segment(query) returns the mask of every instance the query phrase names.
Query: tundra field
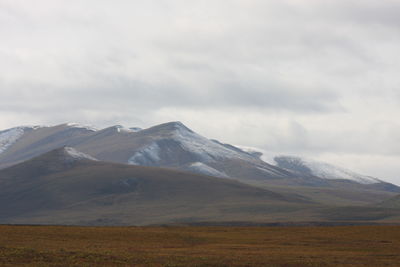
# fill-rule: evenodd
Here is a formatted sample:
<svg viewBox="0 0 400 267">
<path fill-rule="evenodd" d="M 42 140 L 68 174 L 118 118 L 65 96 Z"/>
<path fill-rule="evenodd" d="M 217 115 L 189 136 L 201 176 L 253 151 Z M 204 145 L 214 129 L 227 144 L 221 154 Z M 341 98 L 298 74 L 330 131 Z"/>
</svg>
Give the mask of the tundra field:
<svg viewBox="0 0 400 267">
<path fill-rule="evenodd" d="M 52 226 L 0 226 L 0 266 L 7 266 L 400 266 L 400 226 L 347 226 L 325 227 L 135 227 L 74 227 Z"/>
</svg>

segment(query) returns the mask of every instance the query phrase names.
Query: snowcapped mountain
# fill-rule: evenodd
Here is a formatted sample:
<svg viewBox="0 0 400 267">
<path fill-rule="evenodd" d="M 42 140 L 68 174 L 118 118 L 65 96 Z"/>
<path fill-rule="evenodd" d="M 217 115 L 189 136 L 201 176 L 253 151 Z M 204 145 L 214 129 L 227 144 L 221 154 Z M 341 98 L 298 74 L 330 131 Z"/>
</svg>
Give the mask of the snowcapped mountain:
<svg viewBox="0 0 400 267">
<path fill-rule="evenodd" d="M 376 178 L 359 174 L 349 170 L 330 164 L 323 162 L 291 156 L 278 156 L 273 159 L 279 167 L 288 169 L 296 172 L 305 174 L 306 173 L 325 179 L 341 179 L 354 181 L 363 184 L 371 184 L 383 182 Z"/>
<path fill-rule="evenodd" d="M 238 146 L 249 153 L 250 153 L 259 157 L 264 161 L 281 168 L 287 169 L 296 173 L 306 175 L 310 175 L 318 177 L 323 179 L 334 180 L 340 180 L 340 179 L 353 181 L 362 184 L 374 184 L 384 182 L 374 177 L 359 174 L 350 170 L 337 166 L 324 162 L 295 156 L 279 155 L 280 156 L 273 155 L 264 150 L 251 147 L 246 147 Z"/>
<path fill-rule="evenodd" d="M 140 141 L 136 150 L 129 158 L 127 162 L 134 165 L 159 166 L 179 169 L 213 176 L 237 178 L 245 177 L 249 179 L 262 179 L 276 177 L 286 178 L 291 176 L 291 173 L 270 165 L 262 161 L 258 158 L 236 147 L 208 139 L 192 131 L 180 122 L 170 122 L 139 131 L 136 135 L 136 139 Z"/>
<path fill-rule="evenodd" d="M 154 127 L 143 131 L 144 134 L 157 131 L 157 134 L 153 134 L 152 142 L 143 147 L 130 158 L 128 162 L 132 164 L 144 165 L 158 162 L 160 159 L 161 147 L 168 145 L 170 147 L 175 146 L 183 151 L 191 153 L 193 157 L 202 162 L 214 162 L 218 160 L 229 159 L 233 158 L 242 160 L 253 161 L 257 160 L 251 155 L 238 149 L 233 149 L 216 141 L 210 140 L 192 131 L 180 122 L 171 122 Z M 165 144 L 166 140 L 169 144 Z"/>
<path fill-rule="evenodd" d="M 169 122 L 146 129 L 134 128 L 129 128 L 118 125 L 100 129 L 74 123 L 68 123 L 50 127 L 32 128 L 27 131 L 11 131 L 2 147 L 3 152 L 0 156 L 0 169 L 26 160 L 57 148 L 65 146 L 72 147 L 99 160 L 115 162 L 128 164 L 171 168 L 214 176 L 244 179 L 255 179 L 288 178 L 294 175 L 290 172 L 264 162 L 257 157 L 236 147 L 213 140 L 208 139 L 192 131 L 180 122 Z"/>
<path fill-rule="evenodd" d="M 47 126 L 21 126 L 1 131 L 0 132 L 0 154 L 4 152 L 11 146 L 19 140 L 25 133 L 26 132 L 39 129 Z"/>
<path fill-rule="evenodd" d="M 383 184 L 382 181 L 325 163 L 285 156 L 275 157 L 264 151 L 246 147 L 237 147 L 204 137 L 196 133 L 180 122 L 169 122 L 145 129 L 124 127 L 117 125 L 102 129 L 97 129 L 93 127 L 72 123 L 50 126 L 18 127 L 0 132 L 0 169 L 8 167 L 61 147 L 67 147 L 64 152 L 73 157 L 135 165 L 169 168 L 223 178 L 234 178 L 245 182 L 269 185 L 290 186 L 336 186 L 328 181 L 339 180 L 346 180 L 365 185 Z"/>
</svg>

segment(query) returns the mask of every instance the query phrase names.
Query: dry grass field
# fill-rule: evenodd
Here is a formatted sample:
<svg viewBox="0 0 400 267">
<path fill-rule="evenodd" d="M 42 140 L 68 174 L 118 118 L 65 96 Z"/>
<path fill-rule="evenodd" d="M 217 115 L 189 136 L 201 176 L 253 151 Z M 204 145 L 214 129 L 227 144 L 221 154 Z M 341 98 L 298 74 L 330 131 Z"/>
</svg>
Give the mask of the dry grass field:
<svg viewBox="0 0 400 267">
<path fill-rule="evenodd" d="M 51 226 L 0 226 L 0 266 L 7 266 L 400 266 L 400 226 L 352 226 L 330 227 L 73 227 Z"/>
</svg>

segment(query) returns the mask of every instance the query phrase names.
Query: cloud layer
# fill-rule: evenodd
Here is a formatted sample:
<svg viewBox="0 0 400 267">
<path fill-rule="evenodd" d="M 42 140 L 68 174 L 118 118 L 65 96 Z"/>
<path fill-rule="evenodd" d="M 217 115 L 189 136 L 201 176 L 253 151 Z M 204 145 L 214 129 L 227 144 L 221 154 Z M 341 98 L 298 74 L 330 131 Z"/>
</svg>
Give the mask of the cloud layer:
<svg viewBox="0 0 400 267">
<path fill-rule="evenodd" d="M 121 124 L 144 127 L 170 120 L 181 120 L 195 130 L 210 137 L 237 144 L 261 147 L 277 153 L 299 154 L 330 161 L 369 174 L 378 176 L 400 184 L 400 167 L 393 163 L 400 162 L 400 126 L 398 122 L 400 98 L 398 70 L 400 66 L 399 2 L 390 0 L 342 1 L 293 0 L 267 1 L 262 0 L 186 1 L 181 0 L 117 1 L 53 1 L 1 0 L 0 8 L 0 128 L 7 128 L 22 124 L 55 124 L 66 121 L 76 121 L 102 126 Z"/>
</svg>

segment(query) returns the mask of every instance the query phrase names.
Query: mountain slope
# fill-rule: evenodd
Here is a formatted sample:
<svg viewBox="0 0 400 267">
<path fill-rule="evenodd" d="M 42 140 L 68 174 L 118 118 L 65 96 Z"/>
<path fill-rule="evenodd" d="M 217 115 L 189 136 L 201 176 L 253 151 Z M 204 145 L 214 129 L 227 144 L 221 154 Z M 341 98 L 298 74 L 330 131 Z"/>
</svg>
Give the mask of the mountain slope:
<svg viewBox="0 0 400 267">
<path fill-rule="evenodd" d="M 352 171 L 323 162 L 315 161 L 293 156 L 278 156 L 273 158 L 278 166 L 282 168 L 289 169 L 298 173 L 304 173 L 314 175 L 324 179 L 328 179 L 332 180 L 337 179 L 341 179 L 354 181 L 363 184 L 371 184 L 383 182 L 379 180 L 379 179 L 363 175 L 358 174 Z"/>
<path fill-rule="evenodd" d="M 0 223 L 6 223 L 109 224 L 113 225 L 163 223 L 183 221 L 228 220 L 266 220 L 272 216 L 265 212 L 270 209 L 275 210 L 280 207 L 295 211 L 311 204 L 304 198 L 299 196 L 281 194 L 229 180 L 152 167 L 133 166 L 97 161 L 90 157 L 70 148 L 65 147 L 47 153 L 28 161 L 0 171 Z M 248 210 L 259 210 L 250 216 Z"/>
<path fill-rule="evenodd" d="M 133 128 L 128 128 L 118 125 L 99 130 L 94 128 L 71 123 L 54 126 L 40 127 L 20 127 L 0 132 L 0 152 L 0 169 L 28 160 L 34 157 L 62 146 L 68 146 L 73 147 L 97 159 L 111 162 L 144 166 L 162 167 L 225 178 L 233 178 L 249 184 L 260 184 L 266 186 L 293 186 L 335 188 L 360 188 L 388 192 L 400 192 L 400 188 L 396 186 L 371 177 L 365 176 L 328 164 L 305 160 L 300 158 L 282 156 L 265 159 L 265 153 L 258 151 L 251 151 L 208 139 L 194 132 L 179 122 L 169 122 L 145 129 Z"/>
<path fill-rule="evenodd" d="M 374 177 L 363 175 L 347 169 L 327 163 L 310 159 L 308 159 L 296 156 L 289 156 L 283 155 L 277 156 L 260 149 L 249 147 L 238 146 L 245 151 L 269 163 L 278 167 L 289 171 L 300 176 L 311 177 L 318 177 L 319 183 L 314 185 L 318 186 L 323 185 L 331 187 L 348 188 L 356 188 L 367 189 L 390 192 L 400 192 L 400 187 L 390 183 L 386 182 Z"/>
<path fill-rule="evenodd" d="M 52 127 L 44 127 L 25 131 L 13 144 L 6 147 L 0 157 L 0 168 L 7 167 L 39 155 L 61 146 L 71 146 L 100 160 L 146 166 L 167 167 L 196 173 L 249 180 L 253 179 L 257 180 L 295 177 L 291 172 L 265 163 L 256 157 L 233 146 L 220 143 L 214 140 L 210 140 L 197 134 L 179 122 L 170 122 L 142 130 L 135 128 L 131 129 L 120 126 L 115 126 L 100 130 L 73 124 L 65 124 Z"/>
<path fill-rule="evenodd" d="M 83 142 L 92 134 L 95 132 L 95 129 L 90 128 L 76 124 L 63 124 L 55 126 L 44 126 L 22 127 L 21 126 L 10 130 L 14 132 L 18 132 L 18 134 L 14 134 L 14 142 L 7 142 L 11 145 L 1 146 L 3 151 L 0 154 L 0 168 L 4 168 L 32 158 L 41 154 L 63 146 L 69 146 L 74 147 Z"/>
</svg>

